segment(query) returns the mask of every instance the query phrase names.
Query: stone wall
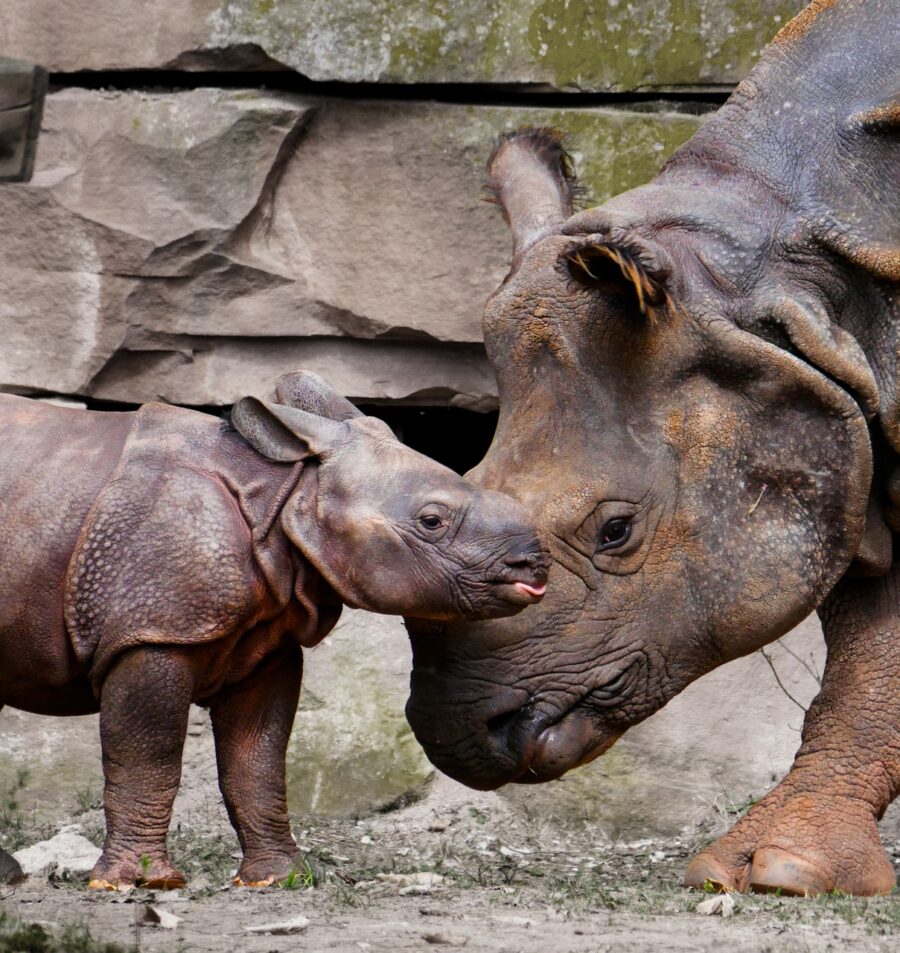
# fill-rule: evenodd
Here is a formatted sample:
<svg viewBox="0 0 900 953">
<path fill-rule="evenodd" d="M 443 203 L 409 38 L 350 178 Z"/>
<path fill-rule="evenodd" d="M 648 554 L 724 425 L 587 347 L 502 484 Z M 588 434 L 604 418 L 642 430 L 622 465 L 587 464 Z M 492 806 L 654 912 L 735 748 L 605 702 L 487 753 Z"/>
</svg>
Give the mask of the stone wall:
<svg viewBox="0 0 900 953">
<path fill-rule="evenodd" d="M 353 399 L 486 407 L 496 403 L 496 388 L 480 344 L 480 304 L 506 273 L 509 239 L 497 209 L 481 200 L 482 169 L 497 132 L 524 124 L 550 124 L 568 129 L 584 181 L 600 200 L 649 178 L 672 149 L 691 135 L 703 118 L 667 107 L 647 110 L 471 106 L 444 103 L 361 101 L 258 90 L 100 91 L 66 87 L 48 97 L 35 177 L 28 186 L 9 186 L 0 191 L 0 216 L 6 225 L 2 316 L 6 345 L 0 353 L 0 386 L 24 392 L 43 391 L 132 402 L 160 399 L 197 405 L 229 404 L 244 394 L 265 390 L 276 374 L 302 365 L 320 371 Z"/>
<path fill-rule="evenodd" d="M 33 58 L 55 71 L 146 69 L 291 69 L 317 81 L 412 83 L 539 84 L 557 88 L 622 91 L 732 85 L 749 69 L 778 26 L 804 6 L 803 0 L 526 0 L 375 0 L 149 0 L 127 5 L 118 0 L 93 0 L 89 8 L 61 0 L 3 0 L 0 45 L 7 55 Z"/>
<path fill-rule="evenodd" d="M 157 398 L 190 405 L 227 405 L 245 393 L 264 393 L 277 373 L 301 366 L 317 369 L 355 400 L 489 409 L 496 404 L 496 388 L 480 342 L 480 305 L 506 272 L 509 241 L 498 210 L 481 199 L 482 168 L 495 136 L 521 124 L 548 124 L 567 130 L 579 174 L 597 202 L 648 179 L 753 63 L 761 47 L 804 0 L 483 0 L 371 3 L 354 0 L 151 0 L 138 4 L 98 0 L 87 7 L 62 0 L 0 0 L 0 54 L 38 61 L 54 72 L 33 182 L 0 189 L 5 241 L 0 267 L 0 390 L 134 403 Z M 497 797 L 519 808 L 591 818 L 610 834 L 670 832 L 699 817 L 759 795 L 788 767 L 822 659 L 820 632 L 812 620 L 770 651 L 727 666 L 692 687 L 594 764 L 550 786 L 502 791 Z M 427 793 L 432 772 L 402 719 L 409 654 L 399 621 L 350 612 L 337 632 L 308 656 L 306 682 L 289 764 L 294 809 L 332 814 L 363 813 Z M 30 766 L 28 801 L 50 820 L 67 816 L 100 782 L 95 719 L 45 720 L 6 709 L 0 717 L 0 780 Z M 200 789 L 216 804 L 209 728 L 200 714 L 192 722 L 184 805 Z"/>
</svg>

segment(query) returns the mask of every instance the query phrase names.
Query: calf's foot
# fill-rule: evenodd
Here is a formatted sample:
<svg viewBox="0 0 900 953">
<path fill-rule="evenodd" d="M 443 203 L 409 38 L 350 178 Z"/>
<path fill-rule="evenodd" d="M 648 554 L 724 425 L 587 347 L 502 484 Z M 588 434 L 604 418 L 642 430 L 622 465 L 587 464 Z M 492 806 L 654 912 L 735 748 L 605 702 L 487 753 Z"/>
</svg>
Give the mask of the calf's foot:
<svg viewBox="0 0 900 953">
<path fill-rule="evenodd" d="M 272 853 L 251 855 L 245 856 L 234 880 L 235 886 L 264 887 L 286 880 L 292 872 L 296 872 L 302 866 L 302 857 L 295 847 L 282 853 Z"/>
<path fill-rule="evenodd" d="M 136 886 L 154 889 L 177 889 L 185 886 L 186 879 L 183 873 L 173 866 L 164 854 L 137 854 L 133 852 L 117 854 L 105 850 L 90 874 L 89 887 L 93 889 L 112 891 L 117 890 L 128 890 Z"/>
<path fill-rule="evenodd" d="M 882 846 L 871 805 L 850 797 L 801 794 L 784 798 L 777 788 L 727 833 L 695 857 L 688 867 L 684 879 L 685 887 L 713 886 L 717 890 L 732 891 L 777 892 L 789 896 L 808 896 L 837 891 L 857 895 L 882 895 L 891 893 L 896 885 L 893 867 Z"/>
</svg>

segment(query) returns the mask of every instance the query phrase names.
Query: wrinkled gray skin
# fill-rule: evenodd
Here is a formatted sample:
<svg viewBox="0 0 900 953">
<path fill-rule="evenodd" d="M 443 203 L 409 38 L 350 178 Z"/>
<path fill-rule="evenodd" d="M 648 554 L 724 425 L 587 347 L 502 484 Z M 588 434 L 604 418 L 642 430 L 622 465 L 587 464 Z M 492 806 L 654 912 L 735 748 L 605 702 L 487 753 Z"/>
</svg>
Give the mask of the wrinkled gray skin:
<svg viewBox="0 0 900 953">
<path fill-rule="evenodd" d="M 795 893 L 889 893 L 894 871 L 879 842 L 876 821 L 900 789 L 900 607 L 892 535 L 900 528 L 898 367 L 900 26 L 896 1 L 819 0 L 787 26 L 719 113 L 673 156 L 656 180 L 589 211 L 572 215 L 569 164 L 552 132 L 528 129 L 503 141 L 490 160 L 491 185 L 514 233 L 513 268 L 484 310 L 485 342 L 499 379 L 501 412 L 494 444 L 470 477 L 480 485 L 509 492 L 524 503 L 549 541 L 553 562 L 547 600 L 514 620 L 443 626 L 410 622 L 415 661 L 407 716 L 434 765 L 475 788 L 551 780 L 605 752 L 625 730 L 655 712 L 694 679 L 779 637 L 818 607 L 830 649 L 823 687 L 807 718 L 801 749 L 789 776 L 727 835 L 692 862 L 685 882 Z"/>
<path fill-rule="evenodd" d="M 185 880 L 166 858 L 166 836 L 178 782 L 190 703 L 210 708 L 223 797 L 244 852 L 237 881 L 262 886 L 289 875 L 296 853 L 285 806 L 285 753 L 299 696 L 303 647 L 317 644 L 334 627 L 343 605 L 433 619 L 480 618 L 512 614 L 541 599 L 549 560 L 520 504 L 496 492 L 475 488 L 450 470 L 402 445 L 383 422 L 364 416 L 313 374 L 299 373 L 280 379 L 274 403 L 247 398 L 235 405 L 232 428 L 211 416 L 155 403 L 128 414 L 86 412 L 0 395 L 0 704 L 43 714 L 75 715 L 99 711 L 105 782 L 106 841 L 92 876 L 93 887 L 177 886 Z M 21 871 L 0 849 L 0 875 L 14 879 Z"/>
</svg>

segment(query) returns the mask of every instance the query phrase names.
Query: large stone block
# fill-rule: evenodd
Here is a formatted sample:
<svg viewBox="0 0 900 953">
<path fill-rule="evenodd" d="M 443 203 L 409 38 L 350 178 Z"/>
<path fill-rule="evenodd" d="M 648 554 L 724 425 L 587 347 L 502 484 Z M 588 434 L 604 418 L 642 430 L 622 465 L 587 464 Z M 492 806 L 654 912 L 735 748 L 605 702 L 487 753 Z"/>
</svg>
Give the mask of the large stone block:
<svg viewBox="0 0 900 953">
<path fill-rule="evenodd" d="M 0 307 L 0 388 L 88 395 L 136 403 L 160 397 L 179 403 L 225 404 L 248 392 L 264 391 L 277 373 L 303 365 L 319 371 L 352 398 L 487 407 L 496 401 L 495 385 L 480 344 L 480 306 L 508 267 L 509 239 L 498 209 L 482 201 L 483 164 L 498 133 L 522 124 L 546 124 L 568 129 L 578 170 L 598 201 L 652 177 L 667 155 L 696 129 L 702 117 L 664 110 L 562 110 L 342 101 L 263 92 L 204 89 L 184 93 L 94 92 L 72 89 L 49 96 L 37 170 L 31 184 L 0 189 L 0 212 L 6 227 Z"/>
<path fill-rule="evenodd" d="M 56 71 L 113 70 L 160 67 L 234 69 L 287 67 L 312 79 L 351 82 L 543 84 L 553 87 L 593 90 L 636 90 L 733 84 L 752 67 L 759 52 L 783 23 L 805 5 L 805 0 L 503 0 L 390 0 L 194 0 L 178 3 L 162 0 L 123 5 L 119 0 L 95 0 L 88 9 L 64 0 L 1 0 L 0 5 L 0 50 L 39 61 Z"/>
</svg>

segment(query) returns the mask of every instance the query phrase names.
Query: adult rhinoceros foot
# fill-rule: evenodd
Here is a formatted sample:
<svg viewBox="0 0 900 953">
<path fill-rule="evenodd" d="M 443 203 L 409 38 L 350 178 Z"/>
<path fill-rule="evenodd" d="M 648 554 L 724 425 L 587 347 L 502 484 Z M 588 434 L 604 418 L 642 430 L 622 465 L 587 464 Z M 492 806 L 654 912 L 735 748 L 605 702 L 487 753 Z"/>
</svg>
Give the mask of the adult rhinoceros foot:
<svg viewBox="0 0 900 953">
<path fill-rule="evenodd" d="M 892 892 L 896 883 L 893 868 L 881 844 L 874 815 L 867 805 L 854 798 L 801 795 L 786 798 L 778 787 L 727 833 L 695 857 L 688 867 L 684 879 L 684 886 L 732 891 L 776 892 L 788 896 L 812 896 L 823 893 L 836 892 L 858 895 L 884 895 Z"/>
</svg>

